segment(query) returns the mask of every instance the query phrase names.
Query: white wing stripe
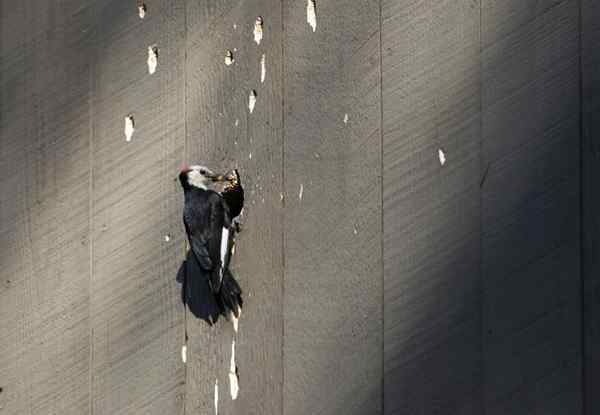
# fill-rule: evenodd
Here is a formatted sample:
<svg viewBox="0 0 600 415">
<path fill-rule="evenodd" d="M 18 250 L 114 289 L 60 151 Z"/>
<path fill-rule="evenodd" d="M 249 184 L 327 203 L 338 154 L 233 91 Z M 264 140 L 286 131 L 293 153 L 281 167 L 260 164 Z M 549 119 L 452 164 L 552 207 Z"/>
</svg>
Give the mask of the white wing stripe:
<svg viewBox="0 0 600 415">
<path fill-rule="evenodd" d="M 227 252 L 228 245 L 229 231 L 228 229 L 224 227 L 222 231 L 221 246 L 220 245 L 221 259 L 221 275 L 223 275 L 223 268 L 225 264 L 225 259 Z"/>
</svg>

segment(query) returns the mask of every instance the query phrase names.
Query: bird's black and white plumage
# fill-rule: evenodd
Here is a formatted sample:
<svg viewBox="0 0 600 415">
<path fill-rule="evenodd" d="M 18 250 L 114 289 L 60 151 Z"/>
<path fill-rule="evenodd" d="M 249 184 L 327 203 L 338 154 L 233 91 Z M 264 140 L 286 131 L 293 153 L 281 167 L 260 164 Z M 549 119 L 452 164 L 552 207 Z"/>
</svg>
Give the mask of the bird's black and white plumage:
<svg viewBox="0 0 600 415">
<path fill-rule="evenodd" d="M 211 183 L 222 178 L 203 166 L 191 166 L 183 169 L 178 177 L 184 191 L 185 200 L 183 219 L 190 247 L 177 275 L 177 280 L 182 283 L 182 300 L 196 317 L 203 319 L 210 324 L 216 322 L 220 313 L 228 318 L 231 313 L 237 317 L 242 306 L 241 289 L 228 268 L 230 255 L 229 251 L 231 219 L 228 207 L 222 196 L 208 187 Z"/>
<path fill-rule="evenodd" d="M 237 169 L 233 169 L 223 176 L 225 184 L 221 194 L 228 206 L 231 218 L 236 230 L 239 231 L 240 229 L 241 214 L 243 209 L 244 201 L 244 190 L 241 183 L 241 179 Z"/>
</svg>

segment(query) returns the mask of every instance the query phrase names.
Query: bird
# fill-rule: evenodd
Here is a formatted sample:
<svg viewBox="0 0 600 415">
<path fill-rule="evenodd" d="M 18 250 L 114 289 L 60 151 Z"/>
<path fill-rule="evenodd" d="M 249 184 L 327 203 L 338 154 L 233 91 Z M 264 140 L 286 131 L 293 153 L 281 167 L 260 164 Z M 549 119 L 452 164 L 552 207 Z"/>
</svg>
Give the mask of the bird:
<svg viewBox="0 0 600 415">
<path fill-rule="evenodd" d="M 221 194 L 210 188 L 213 183 L 225 180 L 224 176 L 216 174 L 206 167 L 197 165 L 183 167 L 179 175 L 179 180 L 184 193 L 183 221 L 189 244 L 189 248 L 185 259 L 181 265 L 177 274 L 177 281 L 182 283 L 182 301 L 195 316 L 213 326 L 220 314 L 229 319 L 231 315 L 238 317 L 243 303 L 241 288 L 229 269 L 232 222 L 228 206 Z"/>
<path fill-rule="evenodd" d="M 224 185 L 223 189 L 220 193 L 227 204 L 234 227 L 236 232 L 240 232 L 241 228 L 240 221 L 241 223 L 241 214 L 243 210 L 244 200 L 244 190 L 241 183 L 239 172 L 236 168 L 224 174 Z"/>
</svg>

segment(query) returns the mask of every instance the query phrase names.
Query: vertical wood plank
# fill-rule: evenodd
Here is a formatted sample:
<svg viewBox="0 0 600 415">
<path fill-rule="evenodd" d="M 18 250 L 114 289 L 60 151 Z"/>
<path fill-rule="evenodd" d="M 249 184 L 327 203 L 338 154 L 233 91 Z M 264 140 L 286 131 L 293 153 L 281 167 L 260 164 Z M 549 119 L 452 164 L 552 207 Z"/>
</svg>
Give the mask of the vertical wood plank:
<svg viewBox="0 0 600 415">
<path fill-rule="evenodd" d="M 481 414 L 481 363 L 480 264 L 480 90 L 480 10 L 478 1 L 383 1 L 383 60 L 384 270 L 385 414 Z M 445 163 L 440 163 L 439 150 L 444 153 Z"/>
<path fill-rule="evenodd" d="M 482 4 L 483 160 L 488 173 L 482 191 L 482 209 L 484 300 L 483 328 L 485 369 L 484 389 L 486 414 L 516 414 L 581 413 L 581 351 L 579 155 L 579 4 L 577 0 L 553 1 L 514 1 L 500 2 L 484 0 Z"/>
<path fill-rule="evenodd" d="M 582 85 L 583 89 L 582 104 L 582 152 L 583 232 L 582 261 L 584 281 L 584 349 L 585 353 L 583 361 L 584 369 L 584 414 L 592 414 L 600 412 L 600 404 L 596 398 L 597 385 L 600 381 L 600 221 L 598 213 L 600 209 L 600 197 L 598 191 L 598 179 L 600 172 L 600 3 L 590 0 L 581 0 L 581 21 Z"/>
<path fill-rule="evenodd" d="M 260 0 L 225 2 L 211 0 L 203 2 L 189 1 L 187 5 L 187 70 L 186 99 L 187 111 L 186 162 L 205 165 L 219 172 L 237 167 L 241 174 L 246 196 L 242 232 L 238 235 L 232 269 L 244 292 L 244 307 L 236 336 L 230 323 L 221 318 L 213 328 L 188 313 L 186 322 L 189 335 L 186 394 L 186 413 L 214 413 L 214 393 L 215 379 L 219 384 L 219 414 L 281 414 L 282 388 L 282 242 L 282 176 L 281 165 L 282 149 L 281 10 L 280 1 Z M 231 397 L 228 375 L 231 355 L 231 343 L 236 338 L 236 361 L 239 372 L 239 396 L 234 402 Z M 259 14 L 264 20 L 263 38 L 259 46 L 254 42 L 253 31 L 255 19 Z M 251 89 L 257 91 L 257 101 L 252 115 L 248 109 L 248 100 Z M 260 60 L 263 53 L 266 57 L 266 80 L 260 83 Z M 231 49 L 235 62 L 230 66 L 225 66 L 225 53 Z"/>
<path fill-rule="evenodd" d="M 1 1 L 2 36 L 0 55 L 0 265 L 0 413 L 5 414 L 81 414 L 87 412 L 89 399 L 89 252 L 88 244 L 89 199 L 89 111 L 88 107 L 92 41 L 89 32 L 92 22 L 89 2 L 82 2 L 76 7 L 55 1 L 40 3 L 32 1 L 15 2 Z M 32 21 L 40 24 L 30 31 Z"/>
<path fill-rule="evenodd" d="M 284 388 L 284 414 L 380 414 L 382 403 L 382 313 L 381 170 L 380 43 L 379 2 L 374 0 L 360 2 L 346 0 L 334 2 L 317 2 L 316 32 L 307 23 L 307 1 L 286 1 L 284 11 L 285 40 L 284 45 L 285 193 Z"/>
<path fill-rule="evenodd" d="M 182 414 L 184 370 L 180 357 L 183 316 L 175 277 L 183 246 L 177 184 L 174 180 L 182 158 L 184 138 L 184 0 L 148 2 L 148 13 L 142 21 L 138 16 L 135 2 L 107 1 L 97 2 L 96 20 L 98 25 L 93 92 L 93 220 L 92 239 L 93 265 L 91 304 L 93 338 L 92 351 L 92 409 L 93 414 Z M 155 44 L 160 48 L 157 72 L 149 76 L 147 64 L 148 46 Z M 135 118 L 135 132 L 130 143 L 125 141 L 124 118 L 130 112 Z M 172 236 L 167 243 L 165 235 Z"/>
</svg>

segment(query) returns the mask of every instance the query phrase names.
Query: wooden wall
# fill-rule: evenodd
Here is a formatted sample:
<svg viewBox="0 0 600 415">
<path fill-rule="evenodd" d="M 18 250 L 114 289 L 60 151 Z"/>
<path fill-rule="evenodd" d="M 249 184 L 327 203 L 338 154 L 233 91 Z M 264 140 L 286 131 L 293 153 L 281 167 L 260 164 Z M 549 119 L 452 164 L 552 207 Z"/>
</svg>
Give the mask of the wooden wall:
<svg viewBox="0 0 600 415">
<path fill-rule="evenodd" d="M 598 200 L 596 186 L 600 148 L 594 135 L 600 122 L 600 7 L 591 0 L 409 0 L 317 1 L 317 31 L 306 22 L 306 1 L 244 0 L 148 0 L 146 18 L 138 18 L 135 1 L 0 0 L 0 414 L 213 414 L 217 382 L 220 414 L 512 414 L 595 414 L 598 410 L 594 394 L 600 371 L 600 288 Z M 246 294 L 238 332 L 225 320 L 210 328 L 183 310 L 174 276 L 186 249 L 181 220 L 182 197 L 175 178 L 181 163 L 202 163 L 219 170 L 239 167 L 248 196 L 233 268 Z M 231 400 L 228 377 L 233 340 L 241 385 L 238 400 Z M 160 50 L 157 72 L 147 73 L 147 47 L 156 44 Z M 131 113 L 136 121 L 133 140 L 125 142 L 124 117 Z M 264 20 L 261 44 L 253 42 L 254 21 L 259 14 Z M 258 99 L 251 114 L 247 100 L 253 89 Z M 187 333 L 187 364 L 179 355 Z M 234 64 L 225 66 L 225 51 L 233 51 Z M 266 75 L 261 83 L 261 60 L 264 55 Z"/>
</svg>

